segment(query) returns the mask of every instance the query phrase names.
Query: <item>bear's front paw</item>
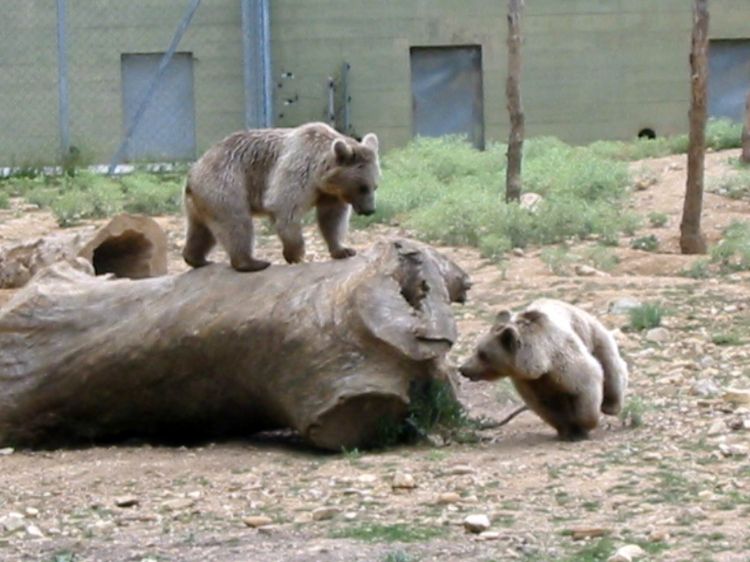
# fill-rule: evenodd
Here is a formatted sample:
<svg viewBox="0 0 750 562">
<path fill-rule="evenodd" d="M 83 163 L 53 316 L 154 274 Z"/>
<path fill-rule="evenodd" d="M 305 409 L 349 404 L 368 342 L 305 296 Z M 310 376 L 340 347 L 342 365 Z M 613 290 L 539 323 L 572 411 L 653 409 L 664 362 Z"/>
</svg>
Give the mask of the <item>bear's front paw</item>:
<svg viewBox="0 0 750 562">
<path fill-rule="evenodd" d="M 291 249 L 284 248 L 283 253 L 286 262 L 290 264 L 300 263 L 304 261 L 305 253 L 304 249 L 299 250 L 295 248 Z"/>
<path fill-rule="evenodd" d="M 353 248 L 343 247 L 335 250 L 331 250 L 330 254 L 333 259 L 343 259 L 351 257 L 357 254 Z"/>
</svg>

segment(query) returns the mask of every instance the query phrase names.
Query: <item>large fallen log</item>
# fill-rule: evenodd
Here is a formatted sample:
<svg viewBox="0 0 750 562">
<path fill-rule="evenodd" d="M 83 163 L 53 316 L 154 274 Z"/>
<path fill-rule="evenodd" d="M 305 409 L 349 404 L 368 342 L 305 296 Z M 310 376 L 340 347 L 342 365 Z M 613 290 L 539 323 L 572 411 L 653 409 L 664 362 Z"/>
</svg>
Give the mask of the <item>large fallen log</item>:
<svg viewBox="0 0 750 562">
<path fill-rule="evenodd" d="M 252 274 L 240 274 L 219 263 L 178 275 L 136 281 L 93 276 L 85 260 L 57 264 L 41 272 L 0 311 L 0 443 L 21 446 L 49 445 L 135 436 L 150 438 L 183 438 L 246 435 L 265 429 L 294 427 L 311 444 L 330 449 L 365 446 L 374 439 L 383 422 L 400 420 L 408 410 L 410 387 L 420 380 L 445 377 L 444 358 L 457 336 L 450 301 L 463 301 L 469 280 L 459 267 L 427 246 L 405 240 L 386 240 L 350 259 L 276 267 Z"/>
<path fill-rule="evenodd" d="M 151 217 L 123 213 L 116 216 L 102 227 L 88 226 L 17 243 L 0 245 L 0 288 L 18 288 L 26 284 L 36 272 L 59 261 L 81 257 L 92 264 L 97 274 L 112 273 L 119 277 L 137 279 L 167 274 L 167 235 Z"/>
</svg>

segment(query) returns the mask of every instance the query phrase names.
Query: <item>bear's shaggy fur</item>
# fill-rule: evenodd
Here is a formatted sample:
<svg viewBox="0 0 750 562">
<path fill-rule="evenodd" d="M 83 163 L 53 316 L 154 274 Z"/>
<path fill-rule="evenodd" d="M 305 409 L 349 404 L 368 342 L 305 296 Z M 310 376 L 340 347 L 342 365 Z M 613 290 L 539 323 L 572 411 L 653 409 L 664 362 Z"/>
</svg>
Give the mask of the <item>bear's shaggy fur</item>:
<svg viewBox="0 0 750 562">
<path fill-rule="evenodd" d="M 522 312 L 514 314 L 506 310 L 500 312 L 491 331 L 480 340 L 474 353 L 460 368 L 461 375 L 473 380 L 493 380 L 503 377 L 510 377 L 515 387 L 528 407 L 556 429 L 561 439 L 579 439 L 587 437 L 588 432 L 597 426 L 600 412 L 614 416 L 621 411 L 628 380 L 627 366 L 620 356 L 615 340 L 603 325 L 591 315 L 576 306 L 553 299 L 540 299 L 532 303 Z"/>
<path fill-rule="evenodd" d="M 207 264 L 206 257 L 217 240 L 228 253 L 232 267 L 239 271 L 256 271 L 268 267 L 269 263 L 253 257 L 253 215 L 269 216 L 283 244 L 283 255 L 288 263 L 302 262 L 305 252 L 301 221 L 307 211 L 316 206 L 318 224 L 332 257 L 338 259 L 354 255 L 356 251 L 343 245 L 351 207 L 356 213 L 367 215 L 375 211 L 374 193 L 380 176 L 377 136 L 371 133 L 365 136 L 361 143 L 336 131 L 324 123 L 310 123 L 296 128 L 276 128 L 239 131 L 227 137 L 212 147 L 191 167 L 184 191 L 184 205 L 187 217 L 187 238 L 183 253 L 184 260 L 194 268 Z"/>
</svg>

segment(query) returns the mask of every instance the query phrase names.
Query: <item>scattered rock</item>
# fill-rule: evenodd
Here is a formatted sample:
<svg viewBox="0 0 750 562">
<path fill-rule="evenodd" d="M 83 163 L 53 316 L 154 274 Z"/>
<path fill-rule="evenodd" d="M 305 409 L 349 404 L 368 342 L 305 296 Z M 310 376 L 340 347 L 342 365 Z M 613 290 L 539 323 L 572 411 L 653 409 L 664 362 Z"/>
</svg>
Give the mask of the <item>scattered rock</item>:
<svg viewBox="0 0 750 562">
<path fill-rule="evenodd" d="M 731 430 L 737 431 L 742 430 L 746 430 L 750 429 L 750 418 L 737 417 L 730 420 L 728 425 Z"/>
<path fill-rule="evenodd" d="M 202 495 L 202 493 L 203 492 L 195 490 L 197 491 L 193 491 L 189 492 L 186 494 L 188 498 L 195 499 L 199 499 Z"/>
<path fill-rule="evenodd" d="M 517 257 L 524 257 L 525 255 L 525 253 L 523 249 L 521 248 L 513 248 L 512 250 L 512 254 Z"/>
<path fill-rule="evenodd" d="M 642 458 L 647 461 L 652 462 L 656 462 L 661 461 L 663 457 L 660 453 L 656 452 L 648 452 L 644 453 Z"/>
<path fill-rule="evenodd" d="M 330 520 L 340 513 L 340 509 L 333 507 L 322 507 L 315 509 L 312 513 L 312 520 L 317 521 Z"/>
<path fill-rule="evenodd" d="M 14 448 L 10 447 L 6 447 L 4 448 L 0 448 L 0 456 L 5 456 L 10 455 L 14 453 Z"/>
<path fill-rule="evenodd" d="M 416 488 L 416 483 L 414 478 L 411 474 L 407 473 L 398 473 L 393 477 L 392 488 L 395 489 L 411 489 Z"/>
<path fill-rule="evenodd" d="M 483 540 L 496 540 L 500 538 L 500 533 L 496 531 L 484 531 L 479 534 L 479 538 Z"/>
<path fill-rule="evenodd" d="M 164 508 L 169 510 L 176 511 L 189 508 L 194 505 L 194 500 L 187 498 L 177 498 L 165 501 L 160 505 Z"/>
<path fill-rule="evenodd" d="M 701 358 L 698 363 L 700 368 L 705 369 L 706 369 L 715 365 L 716 361 L 712 356 L 708 355 L 706 355 Z"/>
<path fill-rule="evenodd" d="M 571 536 L 573 540 L 580 540 L 590 538 L 595 538 L 605 536 L 611 533 L 611 529 L 603 528 L 598 528 L 594 527 L 590 528 L 586 527 L 587 528 L 581 528 L 571 529 Z"/>
<path fill-rule="evenodd" d="M 712 380 L 708 379 L 701 379 L 692 383 L 691 390 L 692 394 L 706 398 L 712 396 L 719 395 L 720 389 Z"/>
<path fill-rule="evenodd" d="M 730 457 L 734 456 L 741 457 L 747 456 L 748 452 L 748 447 L 743 445 L 736 444 L 732 444 L 721 443 L 719 446 L 719 451 L 723 457 Z"/>
<path fill-rule="evenodd" d="M 0 518 L 0 527 L 4 528 L 6 532 L 12 533 L 21 529 L 25 527 L 24 516 L 20 513 L 14 512 L 10 512 L 5 516 Z"/>
<path fill-rule="evenodd" d="M 35 538 L 44 538 L 44 535 L 41 530 L 37 526 L 32 524 L 33 525 L 28 525 L 25 529 L 26 532 L 30 537 Z"/>
<path fill-rule="evenodd" d="M 131 507 L 135 506 L 139 504 L 139 500 L 136 496 L 132 495 L 126 495 L 124 496 L 116 497 L 114 501 L 115 505 L 118 507 L 124 508 Z"/>
<path fill-rule="evenodd" d="M 736 405 L 743 405 L 750 404 L 750 390 L 744 389 L 735 389 L 731 388 L 727 389 L 722 398 L 726 401 Z"/>
<path fill-rule="evenodd" d="M 657 184 L 659 180 L 653 176 L 642 176 L 644 177 L 637 178 L 634 183 L 634 188 L 639 191 L 644 191 Z"/>
<path fill-rule="evenodd" d="M 473 533 L 481 533 L 488 530 L 490 526 L 490 521 L 487 515 L 481 514 L 473 514 L 465 517 L 463 524 L 466 531 Z"/>
<path fill-rule="evenodd" d="M 614 556 L 609 558 L 607 562 L 632 562 L 641 558 L 647 553 L 638 545 L 631 544 L 622 547 L 617 550 Z"/>
<path fill-rule="evenodd" d="M 577 276 L 591 277 L 595 276 L 600 277 L 608 277 L 608 274 L 593 267 L 583 264 L 577 264 L 574 269 Z"/>
<path fill-rule="evenodd" d="M 367 473 L 368 474 L 363 474 L 358 477 L 357 480 L 362 483 L 369 484 L 376 482 L 378 478 L 376 475 Z"/>
<path fill-rule="evenodd" d="M 461 497 L 458 493 L 452 492 L 447 492 L 439 495 L 437 499 L 437 504 L 450 504 L 457 503 L 461 501 Z"/>
<path fill-rule="evenodd" d="M 727 432 L 727 427 L 724 421 L 719 419 L 713 421 L 707 432 L 707 436 L 716 436 L 721 435 Z"/>
<path fill-rule="evenodd" d="M 646 332 L 645 339 L 648 341 L 657 343 L 661 343 L 665 342 L 669 340 L 669 332 L 666 328 L 662 327 L 658 327 L 650 329 Z"/>
<path fill-rule="evenodd" d="M 273 521 L 270 517 L 264 516 L 249 516 L 244 518 L 243 519 L 243 523 L 247 526 L 253 528 L 257 528 L 269 525 L 273 523 Z"/>
<path fill-rule="evenodd" d="M 521 195 L 519 205 L 522 208 L 534 213 L 537 211 L 540 204 L 544 199 L 540 194 L 532 192 L 526 192 Z"/>
<path fill-rule="evenodd" d="M 647 537 L 650 542 L 663 542 L 669 539 L 669 532 L 662 530 L 652 530 Z"/>
<path fill-rule="evenodd" d="M 472 474 L 476 471 L 469 465 L 455 465 L 447 470 L 446 474 L 451 475 L 458 476 L 463 475 Z"/>
<path fill-rule="evenodd" d="M 25 511 L 25 515 L 29 517 L 35 517 L 39 515 L 39 510 L 33 507 L 28 507 L 23 511 Z"/>
<path fill-rule="evenodd" d="M 615 301 L 610 305 L 609 310 L 610 313 L 619 315 L 623 314 L 627 314 L 632 309 L 640 307 L 642 304 L 641 302 L 635 299 L 629 297 L 625 297 Z"/>
</svg>

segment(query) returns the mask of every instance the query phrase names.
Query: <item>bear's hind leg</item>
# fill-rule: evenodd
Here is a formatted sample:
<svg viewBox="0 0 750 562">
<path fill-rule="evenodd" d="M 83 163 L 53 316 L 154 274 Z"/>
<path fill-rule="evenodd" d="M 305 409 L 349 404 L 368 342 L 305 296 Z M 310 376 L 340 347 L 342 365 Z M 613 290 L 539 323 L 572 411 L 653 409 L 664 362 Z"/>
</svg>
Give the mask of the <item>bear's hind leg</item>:
<svg viewBox="0 0 750 562">
<path fill-rule="evenodd" d="M 196 268 L 204 266 L 210 263 L 206 258 L 208 254 L 216 242 L 215 238 L 207 226 L 188 213 L 187 220 L 187 229 L 186 240 L 182 254 L 186 263 L 192 267 Z"/>
<path fill-rule="evenodd" d="M 270 266 L 270 262 L 253 258 L 254 230 L 252 218 L 250 214 L 241 210 L 237 210 L 231 213 L 231 217 L 217 220 L 212 226 L 217 238 L 228 254 L 232 268 L 240 272 L 250 272 L 262 270 Z"/>
</svg>

